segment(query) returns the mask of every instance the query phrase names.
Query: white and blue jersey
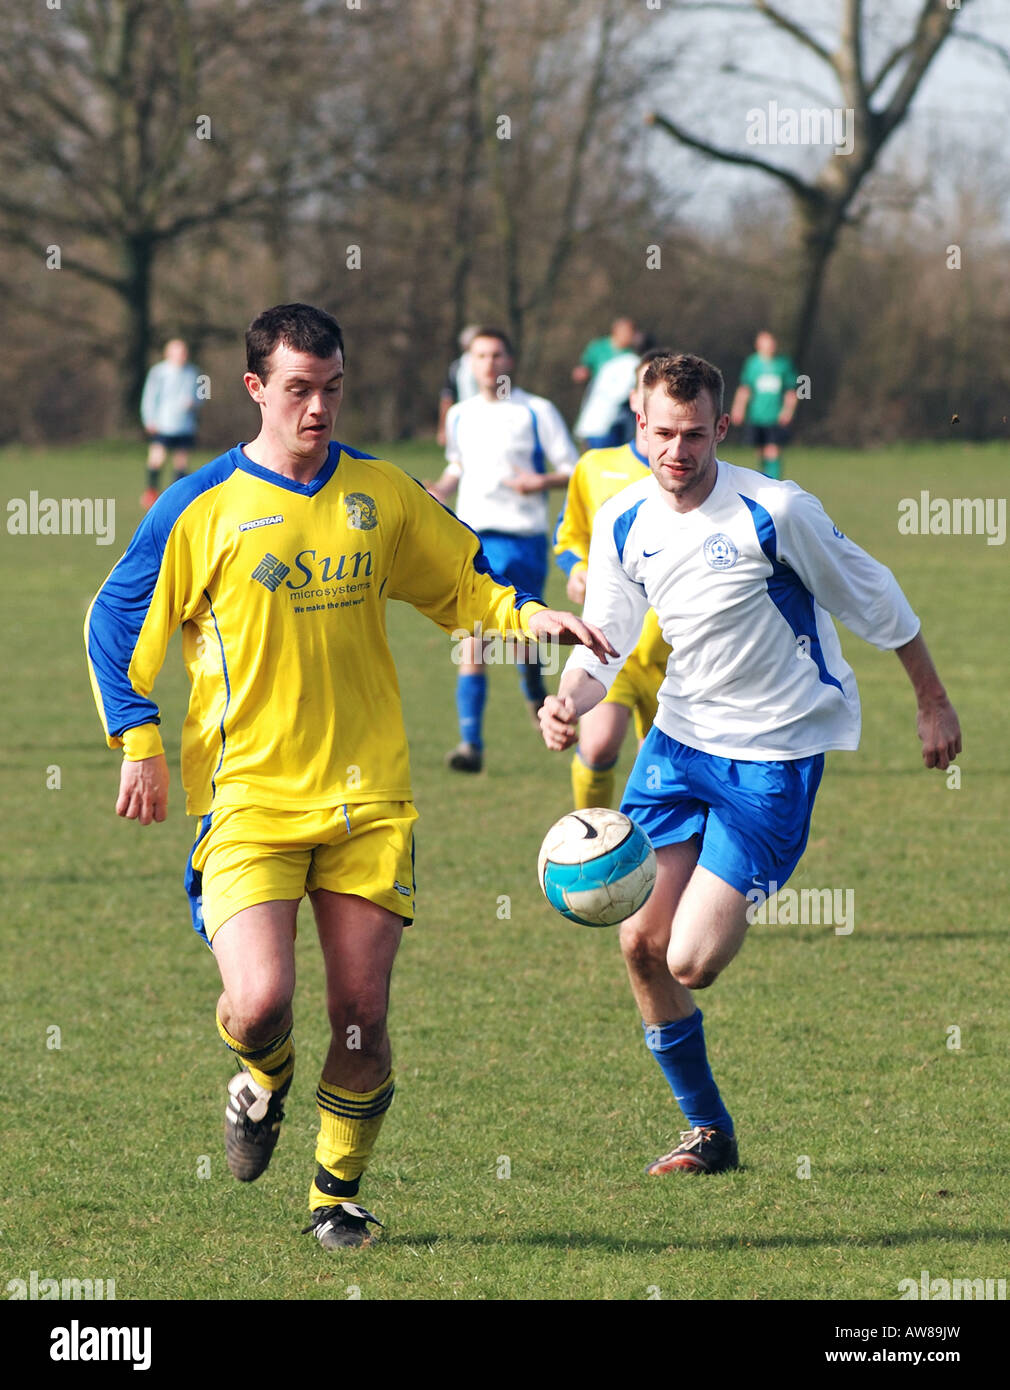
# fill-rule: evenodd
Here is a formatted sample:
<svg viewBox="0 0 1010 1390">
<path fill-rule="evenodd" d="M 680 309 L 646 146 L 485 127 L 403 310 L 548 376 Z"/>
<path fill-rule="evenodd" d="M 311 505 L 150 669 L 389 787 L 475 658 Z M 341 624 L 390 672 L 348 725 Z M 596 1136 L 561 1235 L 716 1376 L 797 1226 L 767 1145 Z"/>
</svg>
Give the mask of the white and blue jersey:
<svg viewBox="0 0 1010 1390">
<path fill-rule="evenodd" d="M 679 744 L 730 760 L 792 760 L 859 746 L 860 706 L 854 675 L 845 660 L 830 614 L 877 648 L 894 649 L 912 640 L 921 626 L 891 573 L 836 528 L 817 499 L 797 486 L 719 461 L 715 488 L 698 508 L 678 514 L 653 476 L 631 486 L 601 507 L 593 527 L 584 620 L 601 628 L 623 658 L 634 649 L 648 607 L 656 609 L 664 640 L 673 648 L 660 691 L 656 727 Z M 609 689 L 620 668 L 620 660 L 603 665 L 586 648 L 575 648 L 567 666 L 585 669 Z"/>
<path fill-rule="evenodd" d="M 550 401 L 513 387 L 508 398 L 489 401 L 478 395 L 453 405 L 446 416 L 447 471 L 459 478 L 455 513 L 478 534 L 494 533 L 528 537 L 547 537 L 549 526 L 546 492 L 519 493 L 507 484 L 520 473 L 545 472 L 548 466 L 567 476 L 572 470 L 579 456 L 559 411 Z"/>
</svg>

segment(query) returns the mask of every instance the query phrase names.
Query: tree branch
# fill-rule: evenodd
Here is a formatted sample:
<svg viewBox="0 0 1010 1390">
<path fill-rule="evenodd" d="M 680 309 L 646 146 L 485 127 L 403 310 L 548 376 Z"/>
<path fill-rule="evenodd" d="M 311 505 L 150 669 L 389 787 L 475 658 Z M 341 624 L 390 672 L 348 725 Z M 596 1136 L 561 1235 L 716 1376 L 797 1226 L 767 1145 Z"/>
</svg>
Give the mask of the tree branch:
<svg viewBox="0 0 1010 1390">
<path fill-rule="evenodd" d="M 809 33 L 785 15 L 772 6 L 769 0 L 754 0 L 755 8 L 796 41 L 815 54 L 818 58 L 829 66 L 834 67 L 834 59 L 827 49 L 822 45 Z"/>
<path fill-rule="evenodd" d="M 1006 67 L 1010 68 L 1010 49 L 981 35 L 969 32 L 956 31 L 953 37 L 962 41 L 978 45 L 986 50 L 995 54 Z"/>
<path fill-rule="evenodd" d="M 646 124 L 659 127 L 680 143 L 723 162 L 758 169 L 779 179 L 787 185 L 797 197 L 808 203 L 821 203 L 824 198 L 822 192 L 793 173 L 756 156 L 746 155 L 721 148 L 690 134 L 671 120 L 654 112 L 648 112 L 645 118 Z"/>
</svg>

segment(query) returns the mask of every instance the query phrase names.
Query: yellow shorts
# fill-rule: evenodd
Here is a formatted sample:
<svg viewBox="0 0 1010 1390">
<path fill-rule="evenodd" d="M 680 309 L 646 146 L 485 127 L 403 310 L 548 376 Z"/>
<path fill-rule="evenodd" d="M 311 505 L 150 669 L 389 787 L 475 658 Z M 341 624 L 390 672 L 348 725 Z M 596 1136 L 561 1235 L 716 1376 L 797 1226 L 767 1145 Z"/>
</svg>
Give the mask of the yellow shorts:
<svg viewBox="0 0 1010 1390">
<path fill-rule="evenodd" d="M 658 707 L 658 692 L 665 675 L 665 669 L 655 665 L 644 665 L 633 652 L 626 661 L 602 703 L 614 703 L 630 709 L 634 716 L 636 735 L 642 741 L 652 727 Z"/>
<path fill-rule="evenodd" d="M 263 902 L 300 899 L 318 888 L 360 896 L 410 921 L 414 915 L 413 824 L 418 814 L 410 801 L 340 805 L 332 809 L 296 811 L 224 806 L 202 818 L 185 876 L 195 929 L 209 944 L 218 928 L 238 911 Z"/>
</svg>

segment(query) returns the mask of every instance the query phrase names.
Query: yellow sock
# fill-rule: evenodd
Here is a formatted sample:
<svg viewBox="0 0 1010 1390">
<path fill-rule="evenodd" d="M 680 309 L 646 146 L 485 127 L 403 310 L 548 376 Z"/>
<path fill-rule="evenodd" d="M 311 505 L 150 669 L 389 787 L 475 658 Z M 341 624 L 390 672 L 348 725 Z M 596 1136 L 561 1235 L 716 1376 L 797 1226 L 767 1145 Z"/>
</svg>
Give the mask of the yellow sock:
<svg viewBox="0 0 1010 1390">
<path fill-rule="evenodd" d="M 576 810 L 598 806 L 609 807 L 612 803 L 615 776 L 614 771 L 616 761 L 604 767 L 591 767 L 584 762 L 577 750 L 572 761 L 571 776 L 574 806 Z"/>
<path fill-rule="evenodd" d="M 290 1080 L 294 1069 L 295 1053 L 291 1027 L 261 1047 L 249 1047 L 235 1039 L 227 1030 L 217 1014 L 217 1025 L 220 1036 L 228 1047 L 241 1059 L 254 1081 L 265 1088 L 274 1092 Z"/>
<path fill-rule="evenodd" d="M 309 1202 L 310 1210 L 333 1205 L 356 1196 L 361 1176 L 368 1164 L 386 1112 L 394 1097 L 394 1075 L 392 1071 L 375 1090 L 364 1093 L 352 1092 L 321 1079 L 316 1095 L 320 1124 L 315 1154 L 318 1166 L 317 1173 L 310 1189 Z"/>
</svg>

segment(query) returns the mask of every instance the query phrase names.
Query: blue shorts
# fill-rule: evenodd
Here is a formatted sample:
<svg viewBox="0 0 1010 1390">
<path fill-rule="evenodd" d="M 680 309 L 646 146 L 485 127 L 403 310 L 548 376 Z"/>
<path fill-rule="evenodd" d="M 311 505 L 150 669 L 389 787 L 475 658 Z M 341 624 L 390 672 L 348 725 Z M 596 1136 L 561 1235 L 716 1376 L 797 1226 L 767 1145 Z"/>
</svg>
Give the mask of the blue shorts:
<svg viewBox="0 0 1010 1390">
<path fill-rule="evenodd" d="M 744 895 L 758 887 L 766 896 L 784 885 L 794 870 L 806 846 L 814 800 L 824 767 L 824 754 L 788 761 L 747 761 L 719 757 L 683 745 L 653 726 L 641 747 L 619 808 L 644 830 L 655 847 L 686 841 L 696 834 L 702 836 L 699 864 Z"/>
<path fill-rule="evenodd" d="M 158 444 L 169 450 L 180 451 L 190 451 L 194 448 L 196 441 L 196 434 L 187 434 L 169 435 L 160 433 L 152 436 L 149 442 Z"/>
<path fill-rule="evenodd" d="M 485 556 L 492 571 L 519 590 L 540 598 L 546 582 L 547 572 L 547 535 L 520 536 L 501 532 L 485 531 L 478 533 Z"/>
</svg>

